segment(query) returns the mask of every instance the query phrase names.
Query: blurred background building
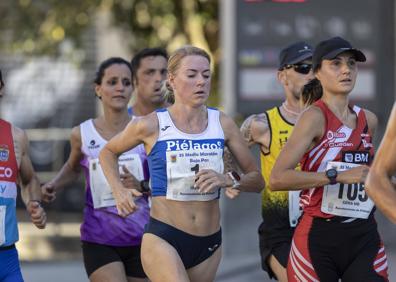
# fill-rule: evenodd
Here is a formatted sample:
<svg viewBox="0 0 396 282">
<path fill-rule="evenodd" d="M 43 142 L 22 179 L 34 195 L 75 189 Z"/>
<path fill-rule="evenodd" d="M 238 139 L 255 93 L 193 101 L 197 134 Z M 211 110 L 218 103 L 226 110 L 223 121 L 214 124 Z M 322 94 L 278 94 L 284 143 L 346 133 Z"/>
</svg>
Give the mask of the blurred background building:
<svg viewBox="0 0 396 282">
<path fill-rule="evenodd" d="M 260 112 L 279 103 L 283 98 L 282 90 L 276 79 L 277 57 L 280 49 L 293 41 L 304 40 L 313 45 L 323 39 L 338 35 L 346 38 L 367 55 L 368 61 L 361 65 L 352 101 L 377 113 L 379 120 L 378 142 L 382 136 L 394 100 L 395 56 L 395 6 L 393 0 L 182 0 L 75 0 L 61 1 L 39 0 L 2 0 L 0 4 L 0 65 L 6 84 L 5 96 L 0 103 L 1 117 L 26 130 L 30 140 L 32 160 L 42 182 L 49 181 L 63 165 L 69 153 L 69 135 L 72 127 L 100 113 L 100 103 L 95 97 L 93 87 L 94 71 L 99 62 L 111 56 L 120 56 L 130 60 L 136 51 L 146 47 L 164 47 L 170 52 L 185 44 L 195 45 L 208 50 L 213 59 L 213 79 L 209 105 L 220 107 L 239 122 L 248 115 Z M 81 258 L 79 238 L 79 225 L 81 221 L 84 197 L 83 178 L 60 193 L 55 203 L 46 207 L 49 214 L 49 223 L 45 231 L 36 230 L 28 221 L 23 205 L 19 202 L 20 238 L 19 249 L 26 281 L 55 281 L 71 281 L 67 276 L 58 276 L 57 271 L 72 272 L 80 276 L 73 281 L 86 281 Z M 222 197 L 224 242 L 224 257 L 219 273 L 218 281 L 266 281 L 266 273 L 260 272 L 257 231 L 260 220 L 260 196 L 247 194 L 232 202 Z M 391 256 L 395 247 L 393 239 L 396 229 L 378 214 L 378 220 Z"/>
</svg>

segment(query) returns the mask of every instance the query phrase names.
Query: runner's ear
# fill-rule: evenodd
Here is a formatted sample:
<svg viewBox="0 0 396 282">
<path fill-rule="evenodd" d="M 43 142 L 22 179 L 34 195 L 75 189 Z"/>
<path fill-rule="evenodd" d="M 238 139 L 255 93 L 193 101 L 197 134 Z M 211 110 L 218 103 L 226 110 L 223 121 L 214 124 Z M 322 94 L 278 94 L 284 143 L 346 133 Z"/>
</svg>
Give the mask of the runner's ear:
<svg viewBox="0 0 396 282">
<path fill-rule="evenodd" d="M 287 85 L 287 82 L 286 75 L 285 71 L 278 71 L 277 74 L 278 81 L 283 85 Z"/>
</svg>

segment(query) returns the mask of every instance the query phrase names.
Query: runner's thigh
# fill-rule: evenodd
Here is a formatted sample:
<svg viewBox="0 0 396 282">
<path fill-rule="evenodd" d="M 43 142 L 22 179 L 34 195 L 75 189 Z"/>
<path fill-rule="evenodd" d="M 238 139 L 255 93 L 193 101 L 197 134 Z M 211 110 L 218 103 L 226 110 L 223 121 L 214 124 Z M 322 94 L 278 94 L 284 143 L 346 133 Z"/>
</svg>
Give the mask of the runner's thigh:
<svg viewBox="0 0 396 282">
<path fill-rule="evenodd" d="M 182 262 L 177 252 L 174 247 L 164 240 L 153 234 L 145 233 L 143 239 L 141 253 L 143 268 L 149 279 L 153 282 L 189 282 L 189 278 Z"/>
<path fill-rule="evenodd" d="M 360 246 L 360 251 L 355 259 L 344 273 L 342 280 L 344 282 L 352 282 L 356 281 L 365 282 L 379 282 L 388 281 L 388 265 L 384 247 L 378 234 L 377 230 L 372 231 L 374 232 L 370 232 L 364 236 L 369 238 L 364 238 L 366 243 L 364 246 Z"/>
<path fill-rule="evenodd" d="M 187 272 L 191 282 L 209 282 L 214 281 L 216 274 L 221 259 L 222 249 L 221 245 L 214 253 L 214 254 L 199 264 L 187 270 Z"/>
</svg>

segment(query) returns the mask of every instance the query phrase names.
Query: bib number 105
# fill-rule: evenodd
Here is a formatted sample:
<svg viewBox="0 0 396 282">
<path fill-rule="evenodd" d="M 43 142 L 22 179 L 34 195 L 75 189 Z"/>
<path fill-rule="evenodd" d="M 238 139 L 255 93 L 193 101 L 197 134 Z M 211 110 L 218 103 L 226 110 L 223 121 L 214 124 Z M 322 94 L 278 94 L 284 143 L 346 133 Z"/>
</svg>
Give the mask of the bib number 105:
<svg viewBox="0 0 396 282">
<path fill-rule="evenodd" d="M 342 199 L 346 196 L 346 199 L 350 201 L 355 201 L 357 198 L 360 202 L 364 202 L 368 200 L 368 197 L 365 192 L 364 187 L 364 183 L 345 184 L 341 183 L 339 184 L 339 188 L 338 199 Z M 346 194 L 345 196 L 344 194 L 345 192 Z"/>
</svg>

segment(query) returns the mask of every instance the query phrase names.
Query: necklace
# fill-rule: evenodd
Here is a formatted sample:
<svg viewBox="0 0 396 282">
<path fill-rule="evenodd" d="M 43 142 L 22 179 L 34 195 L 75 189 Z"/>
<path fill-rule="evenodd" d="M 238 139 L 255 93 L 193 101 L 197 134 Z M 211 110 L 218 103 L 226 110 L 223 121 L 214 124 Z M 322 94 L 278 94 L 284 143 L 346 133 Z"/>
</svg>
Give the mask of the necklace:
<svg viewBox="0 0 396 282">
<path fill-rule="evenodd" d="M 298 115 L 301 113 L 293 111 L 287 108 L 285 101 L 284 103 L 283 101 L 282 106 L 286 112 L 287 112 L 294 115 Z"/>
</svg>

